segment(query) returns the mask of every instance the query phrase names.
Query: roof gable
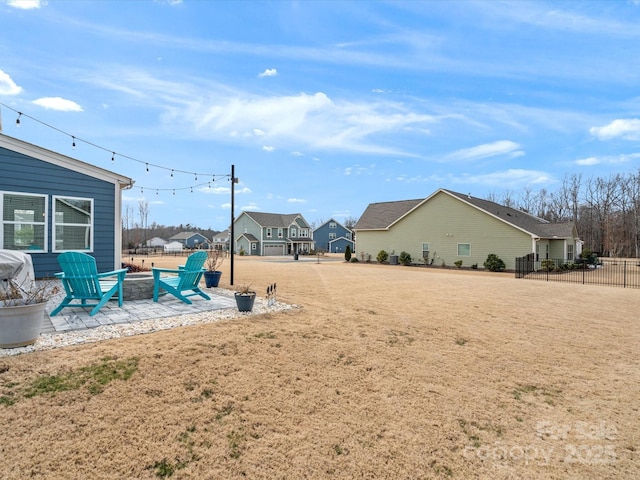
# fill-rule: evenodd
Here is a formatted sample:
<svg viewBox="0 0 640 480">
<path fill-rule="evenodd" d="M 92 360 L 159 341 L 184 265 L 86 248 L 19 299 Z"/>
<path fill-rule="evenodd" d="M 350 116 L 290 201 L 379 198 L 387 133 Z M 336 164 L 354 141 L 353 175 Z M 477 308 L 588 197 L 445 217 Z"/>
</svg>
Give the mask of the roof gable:
<svg viewBox="0 0 640 480">
<path fill-rule="evenodd" d="M 446 194 L 483 212 L 529 234 L 542 238 L 562 237 L 566 238 L 575 236 L 575 227 L 572 222 L 560 223 L 552 223 L 523 211 L 503 206 L 493 202 L 445 189 L 439 189 L 425 199 L 418 199 L 401 201 L 374 203 L 370 204 L 356 224 L 353 230 L 383 230 L 388 229 L 411 212 L 438 194 Z"/>
<path fill-rule="evenodd" d="M 290 226 L 299 218 L 308 226 L 307 222 L 304 219 L 299 213 L 289 214 L 266 213 L 262 212 L 244 211 L 243 213 L 256 222 L 260 227 L 283 228 L 287 228 Z"/>
</svg>

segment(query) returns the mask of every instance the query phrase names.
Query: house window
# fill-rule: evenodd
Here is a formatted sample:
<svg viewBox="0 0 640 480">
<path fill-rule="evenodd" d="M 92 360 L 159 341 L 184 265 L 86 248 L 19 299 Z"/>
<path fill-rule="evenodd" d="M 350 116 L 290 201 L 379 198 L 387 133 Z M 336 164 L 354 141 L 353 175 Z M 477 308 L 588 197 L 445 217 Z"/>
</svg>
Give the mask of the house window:
<svg viewBox="0 0 640 480">
<path fill-rule="evenodd" d="M 309 229 L 307 228 L 303 228 L 305 229 L 301 229 L 300 234 L 301 237 L 309 237 Z"/>
<path fill-rule="evenodd" d="M 336 237 L 336 233 L 334 232 L 330 232 L 329 235 L 329 239 L 335 239 Z"/>
<path fill-rule="evenodd" d="M 461 243 L 457 245 L 457 256 L 469 256 L 471 255 L 470 250 L 470 244 L 462 243 Z"/>
<path fill-rule="evenodd" d="M 574 258 L 574 246 L 573 244 L 569 244 L 568 246 L 567 244 L 567 257 L 569 260 L 573 260 Z"/>
<path fill-rule="evenodd" d="M 335 229 L 337 228 L 337 224 L 334 222 L 330 222 L 329 224 L 329 228 L 331 229 Z"/>
<path fill-rule="evenodd" d="M 253 251 L 257 250 L 257 245 L 256 243 L 252 243 L 251 246 L 252 246 L 252 250 L 255 250 Z"/>
<path fill-rule="evenodd" d="M 291 230 L 291 235 L 292 237 L 296 237 L 297 236 L 296 233 L 297 231 L 295 227 L 292 227 Z"/>
<path fill-rule="evenodd" d="M 0 198 L 2 206 L 2 230 L 0 234 L 2 238 L 2 248 L 13 250 L 28 250 L 32 252 L 46 252 L 46 237 L 47 199 L 45 195 L 3 192 Z"/>
<path fill-rule="evenodd" d="M 65 197 L 53 196 L 53 217 L 54 221 L 53 238 L 54 251 L 85 250 L 91 251 L 93 248 L 93 199 L 70 197 Z"/>
<path fill-rule="evenodd" d="M 280 228 L 278 230 L 278 238 L 283 238 L 283 230 L 284 229 Z"/>
<path fill-rule="evenodd" d="M 266 231 L 266 238 L 271 238 L 272 236 L 272 230 L 271 228 L 267 228 Z"/>
<path fill-rule="evenodd" d="M 428 259 L 429 251 L 429 243 L 422 243 L 422 255 L 424 260 Z"/>
</svg>

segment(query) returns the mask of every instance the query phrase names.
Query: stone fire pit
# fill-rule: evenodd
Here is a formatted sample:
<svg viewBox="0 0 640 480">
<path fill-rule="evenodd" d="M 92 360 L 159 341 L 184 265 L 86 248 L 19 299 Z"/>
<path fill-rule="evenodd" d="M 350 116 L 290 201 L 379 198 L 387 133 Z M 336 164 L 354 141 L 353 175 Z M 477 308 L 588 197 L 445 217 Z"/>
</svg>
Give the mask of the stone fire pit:
<svg viewBox="0 0 640 480">
<path fill-rule="evenodd" d="M 153 292 L 154 282 L 152 272 L 137 272 L 135 273 L 127 273 L 123 285 L 123 298 L 125 301 L 149 299 L 153 298 Z M 166 291 L 161 290 L 160 295 L 166 294 Z"/>
</svg>

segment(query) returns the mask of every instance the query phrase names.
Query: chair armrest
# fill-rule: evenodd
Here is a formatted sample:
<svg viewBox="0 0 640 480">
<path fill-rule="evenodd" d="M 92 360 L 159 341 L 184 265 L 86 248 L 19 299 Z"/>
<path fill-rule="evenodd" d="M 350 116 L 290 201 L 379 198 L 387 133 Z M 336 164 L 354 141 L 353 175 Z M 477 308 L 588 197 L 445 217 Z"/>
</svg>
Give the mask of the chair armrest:
<svg viewBox="0 0 640 480">
<path fill-rule="evenodd" d="M 181 272 L 183 270 L 175 269 L 163 268 L 157 267 L 153 267 L 152 270 L 153 272 L 168 273 L 175 273 L 177 274 Z"/>
<path fill-rule="evenodd" d="M 64 278 L 65 275 L 64 272 L 57 272 L 59 273 L 54 273 L 54 275 L 55 277 L 60 279 Z"/>
<path fill-rule="evenodd" d="M 108 272 L 98 273 L 97 276 L 99 278 L 109 277 L 114 276 L 118 276 L 119 278 L 120 279 L 125 278 L 124 277 L 128 271 L 127 269 L 119 269 L 117 270 Z"/>
</svg>

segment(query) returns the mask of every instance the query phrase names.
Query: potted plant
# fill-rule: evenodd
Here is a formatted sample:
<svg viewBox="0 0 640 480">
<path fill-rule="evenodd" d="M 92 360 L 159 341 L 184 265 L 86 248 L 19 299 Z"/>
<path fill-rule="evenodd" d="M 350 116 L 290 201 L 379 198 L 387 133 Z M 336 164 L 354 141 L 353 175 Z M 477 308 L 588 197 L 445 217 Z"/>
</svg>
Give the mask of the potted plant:
<svg viewBox="0 0 640 480">
<path fill-rule="evenodd" d="M 209 250 L 207 259 L 205 263 L 205 268 L 206 270 L 204 274 L 206 288 L 217 287 L 219 283 L 222 273 L 220 268 L 224 260 L 221 250 Z"/>
<path fill-rule="evenodd" d="M 248 312 L 252 311 L 256 295 L 256 291 L 252 290 L 250 285 L 243 285 L 235 292 L 235 296 L 237 307 L 240 312 Z"/>
<path fill-rule="evenodd" d="M 1 281 L 0 290 L 0 348 L 14 348 L 33 344 L 39 336 L 45 313 L 45 308 L 48 300 L 59 291 L 59 287 L 46 282 L 36 282 L 29 280 L 22 284 L 18 284 L 15 280 L 9 279 Z"/>
</svg>

